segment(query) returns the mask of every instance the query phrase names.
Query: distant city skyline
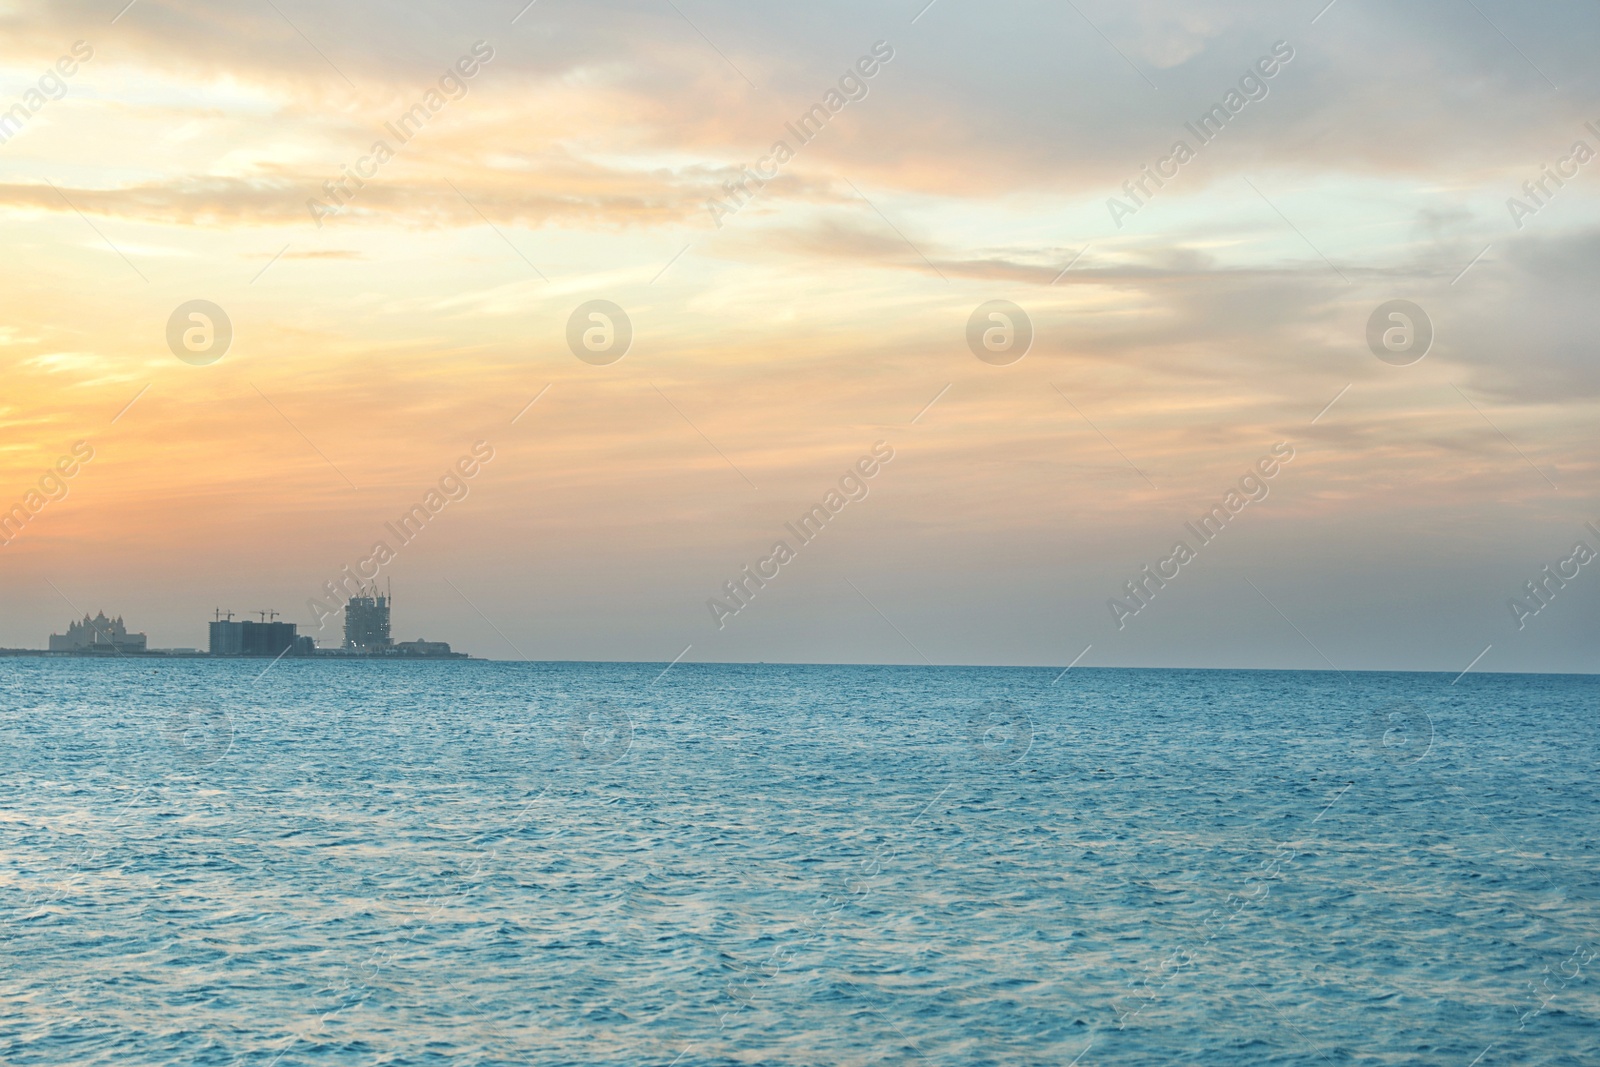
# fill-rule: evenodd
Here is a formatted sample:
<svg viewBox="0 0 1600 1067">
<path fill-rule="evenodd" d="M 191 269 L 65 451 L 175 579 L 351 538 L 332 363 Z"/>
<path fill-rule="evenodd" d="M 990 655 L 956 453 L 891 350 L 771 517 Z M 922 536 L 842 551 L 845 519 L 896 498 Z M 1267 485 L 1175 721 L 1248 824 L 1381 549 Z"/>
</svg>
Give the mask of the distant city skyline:
<svg viewBox="0 0 1600 1067">
<path fill-rule="evenodd" d="M 277 621 L 280 613 L 271 609 L 258 609 L 259 622 L 245 618 L 235 621 L 235 611 L 214 608 L 203 651 L 210 656 L 270 657 L 323 655 L 388 656 L 431 658 L 467 658 L 453 651 L 448 642 L 419 639 L 399 642 L 392 639 L 391 597 L 371 589 L 371 595 L 351 596 L 343 608 L 344 630 L 342 643 L 322 646 L 313 635 L 299 635 L 296 623 Z M 51 633 L 46 647 L 20 646 L 0 650 L 14 652 L 87 653 L 113 655 L 198 654 L 203 650 L 187 646 L 151 647 L 146 634 L 129 632 L 122 616 L 108 617 L 103 610 L 70 622 L 64 634 Z"/>
<path fill-rule="evenodd" d="M 460 650 L 499 659 L 1195 666 L 1578 672 L 1597 669 L 1600 574 L 1576 562 L 1538 597 L 1527 587 L 1600 542 L 1595 283 L 1600 270 L 1600 98 L 1590 45 L 1600 31 L 1595 4 L 1305 4 L 864 5 L 509 5 L 479 0 L 421 7 L 139 4 L 124 12 L 69 0 L 0 12 L 0 228 L 15 255 L 1 265 L 0 646 L 24 647 L 99 606 L 122 612 L 154 647 L 203 647 L 216 605 L 270 606 L 325 645 L 343 640 L 328 582 L 394 579 L 410 617 Z M 896 456 L 853 500 L 838 481 L 880 439 Z M 1248 501 L 1202 549 L 1184 528 L 1233 492 Z M 1257 500 L 1237 487 L 1280 442 L 1295 453 Z M 783 527 L 822 505 L 827 532 L 801 549 Z M 766 561 L 783 575 L 742 600 L 726 590 Z"/>
</svg>

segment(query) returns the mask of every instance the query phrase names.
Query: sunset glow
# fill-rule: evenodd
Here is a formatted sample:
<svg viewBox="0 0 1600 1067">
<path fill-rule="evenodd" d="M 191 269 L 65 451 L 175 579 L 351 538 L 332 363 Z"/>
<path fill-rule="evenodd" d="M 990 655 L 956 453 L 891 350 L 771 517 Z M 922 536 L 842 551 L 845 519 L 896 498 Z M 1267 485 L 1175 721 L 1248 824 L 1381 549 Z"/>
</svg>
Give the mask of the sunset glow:
<svg viewBox="0 0 1600 1067">
<path fill-rule="evenodd" d="M 39 646 L 49 627 L 104 608 L 165 646 L 199 646 L 212 609 L 275 609 L 315 635 L 323 584 L 388 544 L 399 631 L 446 631 L 474 655 L 545 659 L 760 660 L 1061 664 L 1093 643 L 1089 663 L 1458 669 L 1493 641 L 1485 668 L 1590 670 L 1600 598 L 1580 588 L 1528 638 L 1507 601 L 1594 522 L 1596 174 L 1576 145 L 1600 150 L 1591 60 L 1571 22 L 1598 28 L 1592 6 L 1531 12 L 1439 4 L 1283 9 L 1217 2 L 1175 21 L 1146 4 L 867 7 L 477 3 L 413 7 L 141 1 L 2 5 L 0 221 L 10 253 L 0 265 L 0 495 L 6 508 L 41 496 L 0 553 L 0 646 Z M 1125 620 L 1107 602 L 1280 442 L 1297 458 L 1149 611 Z M 879 440 L 897 457 L 761 597 L 727 619 L 707 605 Z M 1397 297 L 1425 308 L 1435 334 L 1425 360 L 1394 367 L 1367 350 L 1368 317 Z M 201 366 L 179 360 L 166 341 L 173 310 L 196 299 L 222 307 L 234 332 L 225 356 Z M 1024 309 L 1034 340 L 1020 361 L 994 366 L 968 350 L 968 317 L 992 299 Z M 603 366 L 574 358 L 568 317 L 592 299 L 619 305 L 633 327 L 626 357 Z M 495 455 L 410 543 L 384 533 L 480 443 Z M 78 447 L 94 454 L 71 479 L 48 474 Z"/>
</svg>

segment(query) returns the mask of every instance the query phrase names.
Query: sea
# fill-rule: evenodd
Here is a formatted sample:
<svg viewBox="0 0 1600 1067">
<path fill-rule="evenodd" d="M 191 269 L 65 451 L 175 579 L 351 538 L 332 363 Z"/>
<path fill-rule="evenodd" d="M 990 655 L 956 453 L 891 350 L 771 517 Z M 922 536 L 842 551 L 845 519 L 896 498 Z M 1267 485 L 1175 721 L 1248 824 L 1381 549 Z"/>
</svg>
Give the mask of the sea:
<svg viewBox="0 0 1600 1067">
<path fill-rule="evenodd" d="M 865 1065 L 1592 1065 L 1600 1063 L 1600 796 L 1596 676 L 772 665 L 129 660 L 0 659 L 0 1064 L 31 1065 Z"/>
</svg>

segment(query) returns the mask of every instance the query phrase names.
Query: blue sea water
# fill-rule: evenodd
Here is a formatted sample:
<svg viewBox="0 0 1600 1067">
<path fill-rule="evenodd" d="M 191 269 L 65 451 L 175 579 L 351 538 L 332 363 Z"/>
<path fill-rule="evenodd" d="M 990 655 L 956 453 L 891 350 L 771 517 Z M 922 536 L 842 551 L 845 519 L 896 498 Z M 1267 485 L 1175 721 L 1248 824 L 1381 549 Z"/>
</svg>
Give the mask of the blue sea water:
<svg viewBox="0 0 1600 1067">
<path fill-rule="evenodd" d="M 0 1061 L 8 1065 L 609 1064 L 1440 1064 L 1600 1064 L 1597 677 L 1313 673 L 781 666 L 310 662 L 78 662 L 0 659 L 0 939 Z"/>
</svg>

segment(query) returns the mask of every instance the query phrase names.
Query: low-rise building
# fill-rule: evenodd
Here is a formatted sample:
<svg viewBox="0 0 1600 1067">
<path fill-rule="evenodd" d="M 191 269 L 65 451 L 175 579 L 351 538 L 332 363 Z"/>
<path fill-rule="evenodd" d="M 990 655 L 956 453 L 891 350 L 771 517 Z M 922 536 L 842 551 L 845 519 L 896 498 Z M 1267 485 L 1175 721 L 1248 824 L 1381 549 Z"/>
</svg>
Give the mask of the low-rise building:
<svg viewBox="0 0 1600 1067">
<path fill-rule="evenodd" d="M 465 654 L 453 653 L 449 644 L 445 642 L 434 642 L 420 639 L 415 641 L 398 643 L 394 645 L 394 649 L 403 656 L 431 658 L 467 658 Z"/>
</svg>

